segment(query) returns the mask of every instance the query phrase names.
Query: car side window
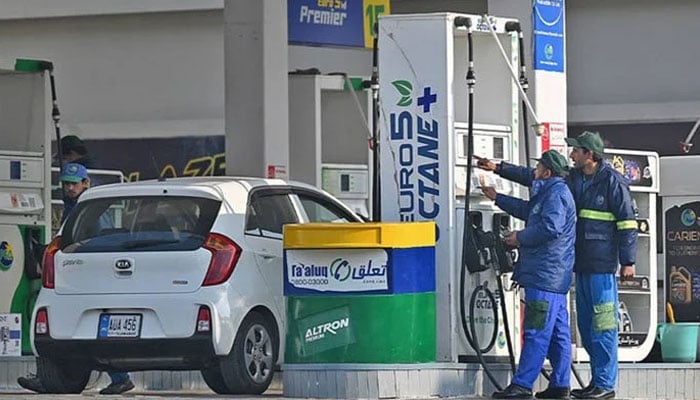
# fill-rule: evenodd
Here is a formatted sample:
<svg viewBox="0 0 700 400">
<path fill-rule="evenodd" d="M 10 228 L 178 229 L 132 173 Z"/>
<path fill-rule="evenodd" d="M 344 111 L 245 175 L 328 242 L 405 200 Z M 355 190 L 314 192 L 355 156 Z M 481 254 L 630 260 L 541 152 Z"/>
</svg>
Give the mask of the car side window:
<svg viewBox="0 0 700 400">
<path fill-rule="evenodd" d="M 279 239 L 282 239 L 283 227 L 286 224 L 299 222 L 292 203 L 287 193 L 280 193 L 278 194 L 265 194 L 253 195 L 247 207 L 246 224 L 245 233 L 249 235 L 254 235 Z"/>
<path fill-rule="evenodd" d="M 335 223 L 344 222 L 355 222 L 355 219 L 348 215 L 346 211 L 329 201 L 323 198 L 303 193 L 298 193 L 298 197 L 300 201 L 308 219 L 309 220 L 304 222 L 331 222 Z"/>
</svg>

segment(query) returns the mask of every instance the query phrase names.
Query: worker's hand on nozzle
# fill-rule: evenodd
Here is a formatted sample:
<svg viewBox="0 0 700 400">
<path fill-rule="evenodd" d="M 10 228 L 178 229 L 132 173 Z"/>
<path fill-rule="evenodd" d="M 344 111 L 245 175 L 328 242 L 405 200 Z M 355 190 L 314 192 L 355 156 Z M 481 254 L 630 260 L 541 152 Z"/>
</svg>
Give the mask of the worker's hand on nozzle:
<svg viewBox="0 0 700 400">
<path fill-rule="evenodd" d="M 491 186 L 482 186 L 480 187 L 484 195 L 491 200 L 495 200 L 497 195 L 497 192 L 495 188 Z"/>
<path fill-rule="evenodd" d="M 492 161 L 487 158 L 480 157 L 476 155 L 473 155 L 474 159 L 476 159 L 477 160 L 476 167 L 487 171 L 494 171 L 496 168 L 496 164 Z"/>
<path fill-rule="evenodd" d="M 518 231 L 513 231 L 509 233 L 503 239 L 505 244 L 512 247 L 519 247 L 519 242 L 517 238 L 517 235 Z"/>
<path fill-rule="evenodd" d="M 620 271 L 620 276 L 621 280 L 630 280 L 634 278 L 634 269 L 633 265 L 624 265 L 626 266 L 621 266 Z"/>
</svg>

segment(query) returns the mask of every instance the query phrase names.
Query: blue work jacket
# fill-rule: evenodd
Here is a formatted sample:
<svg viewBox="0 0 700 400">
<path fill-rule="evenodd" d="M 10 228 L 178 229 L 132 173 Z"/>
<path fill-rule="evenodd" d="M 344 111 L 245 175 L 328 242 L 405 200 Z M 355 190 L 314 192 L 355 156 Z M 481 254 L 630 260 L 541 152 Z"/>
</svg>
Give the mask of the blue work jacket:
<svg viewBox="0 0 700 400">
<path fill-rule="evenodd" d="M 576 210 L 573 197 L 563 177 L 552 177 L 545 180 L 533 180 L 532 185 L 532 195 L 529 201 L 501 194 L 496 196 L 496 205 L 513 216 L 526 221 L 525 229 L 517 233 L 517 237 L 520 247 L 520 259 L 514 269 L 513 279 L 526 288 L 533 288 L 554 293 L 567 293 L 571 284 L 575 253 Z"/>
<path fill-rule="evenodd" d="M 60 222 L 61 222 L 61 225 L 66 220 L 71 213 L 77 203 L 77 198 L 73 199 L 67 196 L 66 195 L 63 199 L 63 204 L 64 206 Z"/>
<path fill-rule="evenodd" d="M 619 265 L 632 265 L 636 262 L 637 226 L 633 202 L 628 186 L 623 176 L 606 163 L 602 162 L 593 176 L 587 177 L 579 169 L 572 170 L 566 180 L 575 200 L 578 218 L 576 233 L 576 258 L 574 272 L 585 274 L 606 273 L 616 273 Z M 496 171 L 501 177 L 529 186 L 534 178 L 534 169 L 517 166 L 503 162 Z"/>
</svg>

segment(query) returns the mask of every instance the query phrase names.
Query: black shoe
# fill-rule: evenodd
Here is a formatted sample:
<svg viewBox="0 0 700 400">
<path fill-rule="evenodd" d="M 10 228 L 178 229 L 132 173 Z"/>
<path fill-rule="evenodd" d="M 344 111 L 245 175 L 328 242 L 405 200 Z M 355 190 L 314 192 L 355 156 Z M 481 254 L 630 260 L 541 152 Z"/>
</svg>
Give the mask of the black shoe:
<svg viewBox="0 0 700 400">
<path fill-rule="evenodd" d="M 583 393 L 581 399 L 611 399 L 615 398 L 615 390 L 606 390 L 594 387 L 592 389 Z"/>
<path fill-rule="evenodd" d="M 594 387 L 592 381 L 589 385 L 581 389 L 577 389 L 571 390 L 571 396 L 578 399 L 585 398 L 585 394 L 593 389 L 594 389 Z"/>
<path fill-rule="evenodd" d="M 108 394 L 120 394 L 133 389 L 135 387 L 132 381 L 129 379 L 122 382 L 116 383 L 112 383 L 108 386 L 100 391 L 99 394 L 107 395 Z"/>
<path fill-rule="evenodd" d="M 37 376 L 31 374 L 25 377 L 19 377 L 16 382 L 23 388 L 38 393 L 42 393 L 42 394 L 47 392 L 41 381 Z"/>
<path fill-rule="evenodd" d="M 502 399 L 528 399 L 532 398 L 532 391 L 524 387 L 512 383 L 501 391 L 494 392 L 492 395 L 493 398 Z"/>
<path fill-rule="evenodd" d="M 570 391 L 568 387 L 549 387 L 545 391 L 537 392 L 534 396 L 539 399 L 570 399 Z"/>
</svg>

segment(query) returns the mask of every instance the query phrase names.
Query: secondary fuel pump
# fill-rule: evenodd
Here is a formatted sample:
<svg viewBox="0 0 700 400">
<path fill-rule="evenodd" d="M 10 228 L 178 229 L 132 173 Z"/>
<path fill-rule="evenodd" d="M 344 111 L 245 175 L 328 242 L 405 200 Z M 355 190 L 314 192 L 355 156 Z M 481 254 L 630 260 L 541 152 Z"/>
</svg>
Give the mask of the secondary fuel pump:
<svg viewBox="0 0 700 400">
<path fill-rule="evenodd" d="M 21 315 L 21 349 L 21 353 L 30 353 L 29 333 L 30 319 L 35 297 L 40 287 L 40 264 L 41 252 L 51 233 L 50 194 L 50 111 L 51 105 L 49 95 L 50 86 L 48 74 L 44 71 L 29 73 L 5 70 L 0 70 L 0 93 L 11 93 L 11 96 L 0 96 L 0 313 L 12 313 Z M 11 335 L 10 341 L 18 340 Z M 8 348 L 14 348 L 10 342 Z"/>
</svg>

